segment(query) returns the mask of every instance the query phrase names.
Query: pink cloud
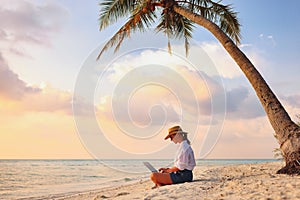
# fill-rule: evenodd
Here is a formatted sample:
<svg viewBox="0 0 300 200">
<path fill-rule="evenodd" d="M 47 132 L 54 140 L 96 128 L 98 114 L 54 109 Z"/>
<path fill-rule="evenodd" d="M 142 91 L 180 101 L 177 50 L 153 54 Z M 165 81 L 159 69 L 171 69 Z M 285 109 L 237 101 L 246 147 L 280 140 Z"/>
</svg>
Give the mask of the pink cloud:
<svg viewBox="0 0 300 200">
<path fill-rule="evenodd" d="M 69 92 L 53 88 L 50 86 L 45 86 L 39 93 L 31 94 L 26 95 L 22 100 L 22 105 L 23 109 L 27 111 L 44 112 L 62 112 L 62 113 L 71 115 L 72 113 L 72 104 L 71 106 L 72 98 L 72 94 Z"/>
<path fill-rule="evenodd" d="M 0 99 L 4 105 L 7 104 L 6 106 L 2 108 L 0 106 L 0 110 L 7 112 L 29 112 L 60 112 L 71 115 L 72 113 L 72 104 L 71 106 L 72 98 L 72 93 L 53 88 L 47 85 L 46 87 L 41 88 L 37 86 L 28 86 L 28 84 L 19 78 L 18 74 L 14 73 L 9 67 L 0 53 Z"/>
<path fill-rule="evenodd" d="M 0 96 L 10 99 L 15 100 L 21 99 L 24 95 L 25 94 L 30 94 L 39 93 L 41 89 L 32 87 L 27 86 L 25 82 L 19 78 L 19 76 L 11 70 L 5 61 L 0 52 Z"/>
<path fill-rule="evenodd" d="M 48 113 L 55 113 L 55 112 L 67 115 L 72 115 L 72 93 L 53 88 L 48 85 L 43 88 L 33 87 L 37 92 L 30 92 L 24 91 L 17 95 L 22 94 L 22 97 L 17 99 L 3 98 L 3 94 L 0 98 L 1 104 L 6 106 L 0 106 L 0 111 L 3 113 L 13 114 L 11 113 L 19 114 L 43 112 Z M 1 91 L 2 95 L 5 91 Z"/>
<path fill-rule="evenodd" d="M 19 1 L 6 1 L 2 2 L 0 10 L 0 41 L 8 43 L 11 47 L 9 48 L 15 48 L 16 45 L 24 44 L 29 44 L 44 45 L 48 46 L 51 45 L 50 39 L 55 33 L 60 31 L 64 25 L 68 18 L 69 13 L 66 9 L 59 5 L 51 2 L 41 4 L 37 4 L 27 1 L 21 0 Z"/>
</svg>

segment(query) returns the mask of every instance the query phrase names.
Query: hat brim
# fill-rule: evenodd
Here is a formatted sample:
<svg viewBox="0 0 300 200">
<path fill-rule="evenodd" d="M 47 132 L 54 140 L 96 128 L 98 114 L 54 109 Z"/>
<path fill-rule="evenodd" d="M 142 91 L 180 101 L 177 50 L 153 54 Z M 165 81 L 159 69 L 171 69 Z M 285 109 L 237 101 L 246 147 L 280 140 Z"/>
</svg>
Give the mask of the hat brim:
<svg viewBox="0 0 300 200">
<path fill-rule="evenodd" d="M 171 137 L 171 136 L 176 134 L 179 133 L 187 133 L 183 131 L 178 131 L 167 135 L 164 139 L 165 140 L 166 140 Z"/>
</svg>

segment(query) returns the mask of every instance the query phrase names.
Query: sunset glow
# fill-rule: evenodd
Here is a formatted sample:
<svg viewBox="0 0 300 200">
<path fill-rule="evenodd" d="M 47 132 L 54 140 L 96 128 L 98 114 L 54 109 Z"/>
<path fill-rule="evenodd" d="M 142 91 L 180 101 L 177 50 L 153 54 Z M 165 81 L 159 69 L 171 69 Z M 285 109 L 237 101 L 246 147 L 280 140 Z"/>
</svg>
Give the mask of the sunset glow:
<svg viewBox="0 0 300 200">
<path fill-rule="evenodd" d="M 133 158 L 168 158 L 173 154 L 174 146 L 164 139 L 169 126 L 180 124 L 188 132 L 197 158 L 273 158 L 273 148 L 278 147 L 273 131 L 253 89 L 241 71 L 228 54 L 207 31 L 197 26 L 189 55 L 185 57 L 184 44 L 175 41 L 172 47 L 174 54 L 168 54 L 166 37 L 157 33 L 156 40 L 152 42 L 153 49 L 138 50 L 104 62 L 93 60 L 95 64 L 90 66 L 97 72 L 91 78 L 97 85 L 93 93 L 94 112 L 101 134 L 95 136 L 91 147 L 84 137 L 84 133 L 79 130 L 73 111 L 74 106 L 73 101 L 79 102 L 82 110 L 77 117 L 88 123 L 91 116 L 86 113 L 89 106 L 81 99 L 73 99 L 75 85 L 85 62 L 103 41 L 107 40 L 116 29 L 109 29 L 99 33 L 97 21 L 99 9 L 96 2 L 78 1 L 63 1 L 3 0 L 0 9 L 0 148 L 0 159 L 47 159 Z M 248 9 L 250 2 L 236 2 L 235 6 L 241 18 L 243 39 L 240 47 L 263 75 L 293 119 L 300 113 L 299 59 L 300 43 L 298 36 L 300 29 L 295 23 L 300 18 L 299 13 L 292 22 L 287 20 L 279 29 L 276 18 L 271 22 L 257 19 Z M 202 143 L 209 142 L 209 129 L 221 130 L 211 150 Z M 145 47 L 143 42 L 134 40 L 134 36 L 120 49 L 125 52 L 135 45 Z M 103 65 L 108 66 L 103 74 L 98 68 Z M 137 33 L 147 42 L 150 36 Z M 87 132 L 96 133 L 92 126 L 86 128 Z M 130 92 L 125 94 L 128 88 L 134 88 Z M 215 104 L 219 100 L 224 107 Z M 271 13 L 274 18 L 276 13 Z"/>
</svg>

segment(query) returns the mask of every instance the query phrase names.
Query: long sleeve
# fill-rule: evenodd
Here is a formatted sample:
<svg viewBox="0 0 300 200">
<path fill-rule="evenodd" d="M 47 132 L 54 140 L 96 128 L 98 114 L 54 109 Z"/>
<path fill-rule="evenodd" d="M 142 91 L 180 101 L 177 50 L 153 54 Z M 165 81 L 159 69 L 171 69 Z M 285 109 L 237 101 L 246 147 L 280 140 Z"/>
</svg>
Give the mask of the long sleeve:
<svg viewBox="0 0 300 200">
<path fill-rule="evenodd" d="M 194 153 L 191 147 L 187 142 L 188 141 L 183 141 L 180 145 L 177 156 L 176 155 L 174 165 L 181 170 L 187 169 L 189 170 L 193 170 L 196 165 L 195 159 L 194 157 Z"/>
</svg>

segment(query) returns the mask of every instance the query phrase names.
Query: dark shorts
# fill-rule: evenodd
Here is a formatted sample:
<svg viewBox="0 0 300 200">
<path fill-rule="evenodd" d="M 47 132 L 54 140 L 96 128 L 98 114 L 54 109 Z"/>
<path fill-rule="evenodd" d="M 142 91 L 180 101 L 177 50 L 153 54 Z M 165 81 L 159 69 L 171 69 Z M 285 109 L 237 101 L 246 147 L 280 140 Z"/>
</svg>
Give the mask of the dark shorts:
<svg viewBox="0 0 300 200">
<path fill-rule="evenodd" d="M 184 169 L 186 170 L 182 170 L 175 172 L 170 173 L 171 179 L 173 184 L 179 183 L 190 182 L 193 180 L 193 174 L 191 170 L 190 170 Z"/>
</svg>

